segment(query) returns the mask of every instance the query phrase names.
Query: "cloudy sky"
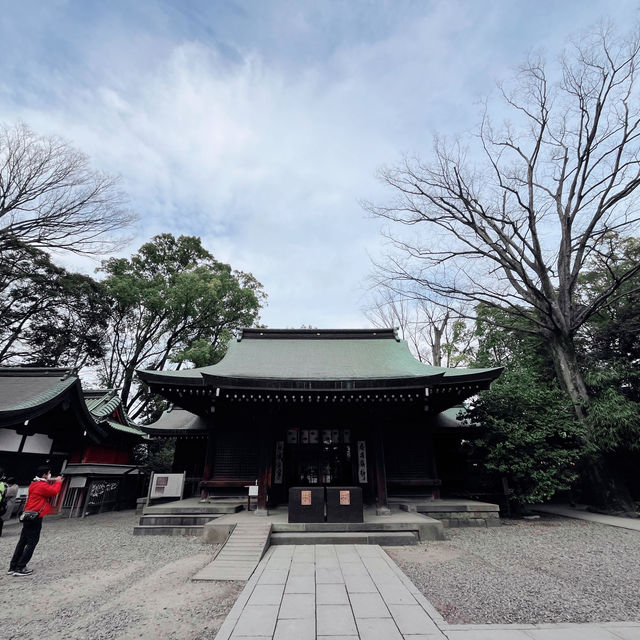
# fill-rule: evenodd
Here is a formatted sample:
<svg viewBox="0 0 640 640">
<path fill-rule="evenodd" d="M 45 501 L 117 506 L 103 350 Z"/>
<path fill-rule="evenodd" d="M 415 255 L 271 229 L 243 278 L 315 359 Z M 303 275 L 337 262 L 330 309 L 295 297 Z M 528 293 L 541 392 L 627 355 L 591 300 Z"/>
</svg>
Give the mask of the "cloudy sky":
<svg viewBox="0 0 640 640">
<path fill-rule="evenodd" d="M 39 133 L 61 135 L 89 155 L 95 167 L 120 175 L 140 220 L 132 243 L 122 250 L 126 256 L 158 232 L 199 235 L 214 256 L 256 276 L 264 285 L 270 299 L 261 319 L 270 327 L 366 327 L 362 311 L 372 259 L 384 252 L 379 222 L 368 218 L 359 203 L 363 200 L 383 201 L 389 196 L 375 178 L 377 168 L 395 163 L 405 153 L 429 156 L 433 133 L 470 135 L 478 120 L 480 98 L 495 91 L 496 81 L 507 76 L 529 50 L 542 48 L 555 57 L 569 36 L 611 14 L 621 26 L 637 19 L 638 0 L 553 0 L 471 0 L 467 1 L 369 0 L 136 0 L 0 0 L 0 121 L 10 124 L 21 120 Z M 71 266 L 92 272 L 95 264 L 67 262 Z"/>
</svg>

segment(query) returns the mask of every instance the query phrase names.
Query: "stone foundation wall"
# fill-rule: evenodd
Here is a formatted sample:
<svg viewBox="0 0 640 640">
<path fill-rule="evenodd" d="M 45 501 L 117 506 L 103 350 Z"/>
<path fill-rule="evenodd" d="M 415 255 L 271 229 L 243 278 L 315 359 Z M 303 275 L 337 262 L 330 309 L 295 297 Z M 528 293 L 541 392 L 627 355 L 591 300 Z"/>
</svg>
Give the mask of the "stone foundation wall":
<svg viewBox="0 0 640 640">
<path fill-rule="evenodd" d="M 485 527 L 500 526 L 499 511 L 469 511 L 431 512 L 420 510 L 420 513 L 441 521 L 445 528 L 464 527 Z"/>
</svg>

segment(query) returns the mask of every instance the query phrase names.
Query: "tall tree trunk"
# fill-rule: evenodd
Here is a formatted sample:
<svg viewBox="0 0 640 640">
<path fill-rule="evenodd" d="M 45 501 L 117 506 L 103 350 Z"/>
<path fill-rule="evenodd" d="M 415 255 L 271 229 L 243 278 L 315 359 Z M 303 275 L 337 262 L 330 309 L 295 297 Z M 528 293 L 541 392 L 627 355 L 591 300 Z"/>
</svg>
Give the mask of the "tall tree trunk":
<svg viewBox="0 0 640 640">
<path fill-rule="evenodd" d="M 603 454 L 599 452 L 584 461 L 582 475 L 589 500 L 591 501 L 596 509 L 629 517 L 638 517 L 634 501 L 627 486 L 615 468 Z"/>
<path fill-rule="evenodd" d="M 572 337 L 557 334 L 550 337 L 548 344 L 556 371 L 557 377 L 563 387 L 570 397 L 579 420 L 585 419 L 587 413 L 586 409 L 589 401 L 588 391 L 578 364 L 574 343 Z"/>
<path fill-rule="evenodd" d="M 587 427 L 585 439 L 588 450 L 592 452 L 583 463 L 583 474 L 589 498 L 597 508 L 609 511 L 621 512 L 635 517 L 635 504 L 627 486 L 619 475 L 611 466 L 594 434 L 588 427 L 587 418 L 589 399 L 588 391 L 578 364 L 575 346 L 571 337 L 559 335 L 555 335 L 548 342 L 558 379 L 571 399 L 577 416 Z"/>
<path fill-rule="evenodd" d="M 433 366 L 438 367 L 442 366 L 442 346 L 441 348 L 442 331 L 439 327 L 435 326 L 433 328 L 433 341 L 431 346 L 432 356 L 432 362 Z"/>
</svg>

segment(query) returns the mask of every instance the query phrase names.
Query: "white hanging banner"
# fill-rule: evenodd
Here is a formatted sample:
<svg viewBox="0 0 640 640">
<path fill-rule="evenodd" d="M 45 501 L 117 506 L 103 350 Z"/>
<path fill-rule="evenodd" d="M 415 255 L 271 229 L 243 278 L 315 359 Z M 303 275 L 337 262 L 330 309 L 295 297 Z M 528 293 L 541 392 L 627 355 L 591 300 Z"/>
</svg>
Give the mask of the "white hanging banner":
<svg viewBox="0 0 640 640">
<path fill-rule="evenodd" d="M 283 461 L 284 441 L 277 441 L 276 444 L 275 457 L 274 480 L 274 484 L 282 484 L 283 480 Z"/>
<path fill-rule="evenodd" d="M 358 461 L 358 479 L 359 483 L 368 483 L 367 469 L 366 446 L 366 441 L 357 441 Z"/>
</svg>

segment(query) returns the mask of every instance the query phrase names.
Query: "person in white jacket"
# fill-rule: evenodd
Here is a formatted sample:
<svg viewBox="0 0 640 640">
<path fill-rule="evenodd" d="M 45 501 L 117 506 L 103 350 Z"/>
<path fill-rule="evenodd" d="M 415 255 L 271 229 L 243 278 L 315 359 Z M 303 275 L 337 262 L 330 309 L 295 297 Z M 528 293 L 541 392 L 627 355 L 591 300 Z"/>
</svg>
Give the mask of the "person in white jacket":
<svg viewBox="0 0 640 640">
<path fill-rule="evenodd" d="M 6 491 L 7 501 L 6 510 L 2 518 L 3 521 L 6 521 L 10 519 L 14 509 L 17 496 L 19 489 L 19 485 L 15 481 L 14 477 L 9 477 L 6 481 Z M 0 534 L 2 530 L 0 526 Z"/>
</svg>

